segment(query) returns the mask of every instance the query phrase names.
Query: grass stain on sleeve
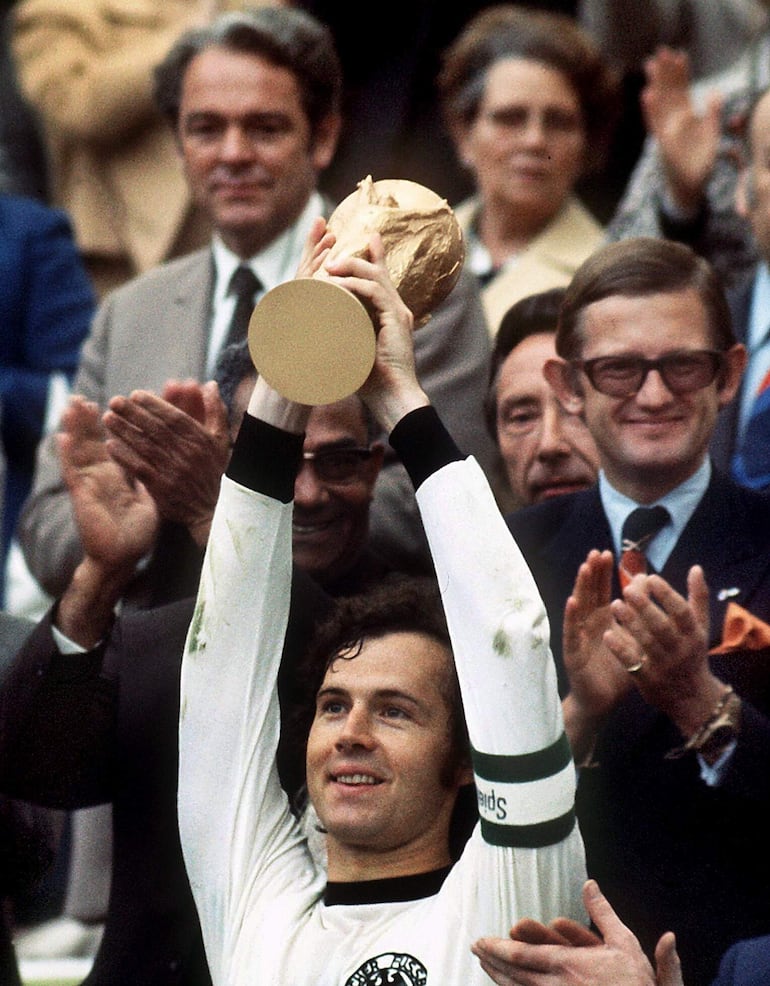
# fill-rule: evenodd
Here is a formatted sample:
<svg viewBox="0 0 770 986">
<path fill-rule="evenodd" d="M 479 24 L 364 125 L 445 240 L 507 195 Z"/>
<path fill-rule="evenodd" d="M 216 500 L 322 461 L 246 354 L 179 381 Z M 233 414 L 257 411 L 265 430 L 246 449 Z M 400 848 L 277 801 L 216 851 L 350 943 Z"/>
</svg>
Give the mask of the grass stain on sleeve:
<svg viewBox="0 0 770 986">
<path fill-rule="evenodd" d="M 493 649 L 496 654 L 501 657 L 508 657 L 512 656 L 512 650 L 509 635 L 502 627 L 497 630 L 492 642 Z"/>
<path fill-rule="evenodd" d="M 205 638 L 203 631 L 203 623 L 205 607 L 203 600 L 199 600 L 196 605 L 190 626 L 189 637 L 189 645 L 188 652 L 191 654 L 204 650 L 206 645 Z"/>
</svg>

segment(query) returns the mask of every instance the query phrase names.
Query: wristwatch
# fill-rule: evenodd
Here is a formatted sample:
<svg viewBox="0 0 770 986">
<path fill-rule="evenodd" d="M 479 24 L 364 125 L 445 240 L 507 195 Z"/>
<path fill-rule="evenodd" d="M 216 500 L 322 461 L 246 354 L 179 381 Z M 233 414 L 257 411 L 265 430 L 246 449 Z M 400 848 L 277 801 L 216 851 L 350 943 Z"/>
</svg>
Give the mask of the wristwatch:
<svg viewBox="0 0 770 986">
<path fill-rule="evenodd" d="M 741 711 L 741 699 L 734 691 L 731 686 L 727 686 L 712 713 L 700 728 L 682 745 L 666 753 L 666 759 L 677 759 L 691 752 L 696 752 L 710 765 L 714 764 L 732 741 L 736 739 L 740 731 Z"/>
<path fill-rule="evenodd" d="M 730 743 L 737 738 L 740 729 L 741 711 L 741 698 L 731 691 L 720 713 L 711 719 L 698 733 L 692 747 L 710 765 L 716 762 Z"/>
</svg>

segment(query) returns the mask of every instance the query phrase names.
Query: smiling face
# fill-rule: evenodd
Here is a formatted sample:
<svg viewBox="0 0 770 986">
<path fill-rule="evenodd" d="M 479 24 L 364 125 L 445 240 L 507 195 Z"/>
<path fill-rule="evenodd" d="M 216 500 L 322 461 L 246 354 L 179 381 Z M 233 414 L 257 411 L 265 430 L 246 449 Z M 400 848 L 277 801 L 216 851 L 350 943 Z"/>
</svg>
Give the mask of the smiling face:
<svg viewBox="0 0 770 986">
<path fill-rule="evenodd" d="M 531 226 L 544 225 L 558 212 L 580 176 L 585 158 L 586 136 L 578 94 L 562 73 L 541 62 L 522 58 L 507 58 L 495 62 L 488 71 L 483 95 L 477 115 L 460 137 L 461 158 L 473 170 L 485 210 L 501 210 L 505 213 L 517 214 Z"/>
<path fill-rule="evenodd" d="M 500 367 L 497 384 L 497 417 L 496 426 L 499 447 L 510 486 L 518 504 L 527 505 L 564 493 L 583 489 L 595 483 L 598 468 L 598 453 L 592 437 L 580 415 L 566 411 L 543 376 L 543 367 L 547 359 L 555 357 L 554 334 L 544 332 L 526 336 L 509 354 Z"/>
<path fill-rule="evenodd" d="M 296 478 L 293 519 L 293 556 L 296 564 L 323 584 L 337 578 L 349 570 L 364 549 L 368 533 L 369 509 L 383 457 L 383 446 L 376 444 L 370 459 L 359 461 L 353 473 L 343 481 L 328 480 L 319 476 L 312 461 L 304 461 Z M 313 453 L 369 446 L 362 405 L 355 395 L 334 404 L 316 407 L 312 411 L 307 425 L 303 451 Z"/>
<path fill-rule="evenodd" d="M 293 73 L 258 56 L 212 46 L 194 57 L 186 70 L 182 87 L 178 137 L 186 174 L 194 199 L 204 210 L 229 247 L 241 257 L 251 257 L 284 231 L 300 214 L 316 184 L 318 172 L 329 164 L 336 144 L 336 119 L 327 121 L 312 140 L 309 122 L 302 104 L 300 87 Z"/>
<path fill-rule="evenodd" d="M 396 632 L 366 640 L 353 659 L 336 658 L 327 671 L 316 700 L 316 710 L 307 745 L 307 774 L 310 799 L 327 834 L 329 877 L 333 880 L 369 879 L 428 871 L 450 863 L 448 832 L 459 783 L 468 777 L 458 775 L 456 783 L 447 783 L 447 759 L 451 744 L 451 709 L 447 696 L 452 656 L 442 644 L 422 633 Z"/>
<path fill-rule="evenodd" d="M 357 396 L 353 395 L 333 404 L 313 407 L 306 428 L 303 452 L 319 453 L 356 448 L 371 448 L 371 457 L 355 459 L 353 469 L 341 479 L 319 476 L 313 461 L 302 461 L 295 481 L 292 542 L 294 563 L 322 584 L 327 584 L 346 574 L 356 562 L 365 548 L 369 529 L 369 510 L 384 454 L 382 443 L 369 441 L 363 405 Z M 248 374 L 241 382 L 235 392 L 231 414 L 231 434 L 234 441 L 254 386 L 254 375 Z"/>
<path fill-rule="evenodd" d="M 636 395 L 623 398 L 610 397 L 594 389 L 583 371 L 579 371 L 579 389 L 573 397 L 573 409 L 582 411 L 599 450 L 602 467 L 613 486 L 638 502 L 652 502 L 691 476 L 704 461 L 719 409 L 729 402 L 736 393 L 745 358 L 743 347 L 734 345 L 725 355 L 725 369 L 712 383 L 701 389 L 676 396 L 667 388 L 658 370 L 650 371 Z M 581 355 L 583 360 L 612 355 L 633 355 L 654 359 L 675 351 L 713 349 L 714 343 L 703 304 L 695 288 L 643 297 L 612 296 L 586 306 L 580 319 Z"/>
</svg>

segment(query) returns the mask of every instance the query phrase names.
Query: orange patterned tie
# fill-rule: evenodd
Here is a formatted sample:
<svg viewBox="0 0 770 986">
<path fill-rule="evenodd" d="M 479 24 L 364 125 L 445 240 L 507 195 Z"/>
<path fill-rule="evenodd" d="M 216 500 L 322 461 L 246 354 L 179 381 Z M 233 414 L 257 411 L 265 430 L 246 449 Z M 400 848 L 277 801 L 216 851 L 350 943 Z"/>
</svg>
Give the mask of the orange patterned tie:
<svg viewBox="0 0 770 986">
<path fill-rule="evenodd" d="M 649 567 L 645 552 L 646 546 L 652 539 L 670 520 L 670 514 L 665 507 L 659 505 L 654 507 L 639 507 L 632 511 L 625 520 L 622 531 L 621 554 L 619 573 L 621 588 L 626 587 L 634 575 L 648 573 Z"/>
</svg>

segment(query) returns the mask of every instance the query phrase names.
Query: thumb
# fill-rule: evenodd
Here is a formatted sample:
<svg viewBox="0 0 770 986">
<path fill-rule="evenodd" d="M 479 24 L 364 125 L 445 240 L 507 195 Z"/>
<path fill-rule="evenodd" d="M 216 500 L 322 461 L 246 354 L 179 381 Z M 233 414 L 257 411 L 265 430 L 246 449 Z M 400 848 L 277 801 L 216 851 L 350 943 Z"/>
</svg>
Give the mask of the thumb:
<svg viewBox="0 0 770 986">
<path fill-rule="evenodd" d="M 720 122 L 724 99 L 722 95 L 717 89 L 708 94 L 706 106 L 706 115 L 714 131 L 718 133 L 721 128 Z"/>
<path fill-rule="evenodd" d="M 709 593 L 703 570 L 700 565 L 695 565 L 690 568 L 687 578 L 688 602 L 693 611 L 699 627 L 708 639 L 710 618 L 709 611 Z"/>
<path fill-rule="evenodd" d="M 597 884 L 595 880 L 587 880 L 583 889 L 583 898 L 584 904 L 591 920 L 599 930 L 605 942 L 610 943 L 617 943 L 619 937 L 624 938 L 632 934 L 619 918 Z"/>
<path fill-rule="evenodd" d="M 218 384 L 214 380 L 205 382 L 202 388 L 202 393 L 204 412 L 204 427 L 210 434 L 220 437 L 229 435 L 229 424 L 227 410 L 220 396 Z"/>
<path fill-rule="evenodd" d="M 677 950 L 675 937 L 672 932 L 667 932 L 658 941 L 655 951 L 656 973 L 657 986 L 684 986 L 681 969 L 681 965 Z"/>
</svg>

